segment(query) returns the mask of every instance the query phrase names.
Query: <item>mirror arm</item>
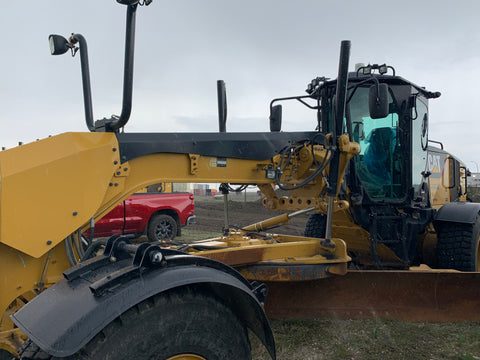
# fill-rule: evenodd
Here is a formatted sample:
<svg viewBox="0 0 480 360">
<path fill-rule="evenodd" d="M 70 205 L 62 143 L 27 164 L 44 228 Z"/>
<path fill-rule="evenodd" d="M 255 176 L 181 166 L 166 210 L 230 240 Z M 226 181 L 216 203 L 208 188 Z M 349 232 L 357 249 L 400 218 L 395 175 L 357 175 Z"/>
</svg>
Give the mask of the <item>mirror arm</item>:
<svg viewBox="0 0 480 360">
<path fill-rule="evenodd" d="M 109 130 L 115 131 L 126 125 L 130 117 L 132 105 L 133 81 L 134 48 L 135 38 L 135 19 L 137 4 L 129 5 L 127 9 L 126 26 L 125 51 L 124 72 L 123 94 L 122 111 L 119 118 L 111 118 L 112 122 L 108 126 Z"/>
<path fill-rule="evenodd" d="M 84 105 L 85 117 L 87 128 L 91 131 L 95 131 L 93 116 L 92 98 L 91 91 L 90 74 L 89 70 L 88 51 L 86 39 L 80 34 L 73 34 L 70 39 L 71 44 L 77 43 L 79 44 L 80 60 L 81 64 L 82 82 L 83 89 Z"/>
<path fill-rule="evenodd" d="M 273 105 L 276 102 L 281 101 L 292 100 L 296 100 L 298 101 L 307 107 L 314 110 L 318 110 L 318 106 L 313 106 L 309 104 L 303 100 L 301 99 L 312 98 L 312 96 L 310 95 L 302 95 L 300 96 L 293 96 L 289 97 L 277 98 L 273 99 L 270 103 L 270 112 L 272 111 Z"/>
</svg>

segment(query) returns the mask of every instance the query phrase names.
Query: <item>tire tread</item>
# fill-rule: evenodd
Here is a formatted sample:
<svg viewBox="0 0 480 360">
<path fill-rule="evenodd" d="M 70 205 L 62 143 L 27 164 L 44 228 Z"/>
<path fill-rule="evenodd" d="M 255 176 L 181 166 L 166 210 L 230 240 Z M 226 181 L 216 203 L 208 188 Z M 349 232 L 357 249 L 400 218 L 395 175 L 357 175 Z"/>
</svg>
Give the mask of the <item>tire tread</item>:
<svg viewBox="0 0 480 360">
<path fill-rule="evenodd" d="M 146 322 L 141 331 L 148 333 L 160 330 L 158 324 L 153 321 L 147 322 L 166 310 L 168 315 L 178 317 L 182 316 L 179 310 L 184 308 L 186 312 L 190 312 L 190 318 L 187 317 L 186 323 L 196 317 L 198 311 L 202 320 L 200 326 L 205 328 L 205 334 L 209 328 L 213 329 L 216 325 L 227 328 L 228 335 L 220 336 L 216 334 L 212 337 L 204 339 L 202 335 L 197 332 L 193 339 L 198 339 L 199 347 L 206 346 L 210 348 L 215 346 L 225 352 L 214 359 L 225 360 L 235 357 L 240 360 L 250 360 L 250 345 L 246 329 L 229 308 L 229 307 L 209 292 L 205 291 L 194 285 L 187 287 L 176 289 L 161 293 L 143 301 L 129 309 L 108 325 L 81 349 L 77 353 L 61 360 L 118 359 L 115 355 L 108 354 L 108 349 L 116 348 L 115 343 L 120 342 L 122 338 L 127 337 L 136 345 L 144 341 L 142 334 L 128 330 L 141 322 Z M 46 353 L 30 340 L 27 340 L 19 350 L 20 360 L 60 360 Z M 151 346 L 156 348 L 157 353 L 169 352 L 167 345 L 157 343 Z M 134 352 L 134 345 L 129 351 L 134 353 L 120 355 L 126 358 L 137 358 L 138 354 Z M 181 329 L 188 326 L 178 321 L 176 327 Z M 218 344 L 210 345 L 217 336 L 221 338 Z M 165 331 L 160 336 L 168 337 L 169 333 Z M 173 339 L 174 344 L 179 339 Z M 178 347 L 177 343 L 173 348 Z M 107 350 L 103 349 L 104 344 Z"/>
<path fill-rule="evenodd" d="M 477 251 L 480 221 L 477 219 L 476 224 L 446 222 L 442 225 L 438 234 L 438 264 L 439 268 L 449 269 L 453 269 L 461 271 L 476 271 L 477 263 L 476 255 Z"/>
</svg>

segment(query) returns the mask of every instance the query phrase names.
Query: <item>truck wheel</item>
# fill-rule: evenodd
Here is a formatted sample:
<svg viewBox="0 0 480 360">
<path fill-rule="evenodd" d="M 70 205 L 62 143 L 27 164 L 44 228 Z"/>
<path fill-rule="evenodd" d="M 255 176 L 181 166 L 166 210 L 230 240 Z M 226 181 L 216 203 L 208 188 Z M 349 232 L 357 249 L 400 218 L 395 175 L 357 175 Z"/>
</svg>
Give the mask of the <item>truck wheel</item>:
<svg viewBox="0 0 480 360">
<path fill-rule="evenodd" d="M 130 359 L 145 360 L 149 359 L 168 360 L 228 360 L 232 359 L 245 360 L 251 359 L 250 346 L 246 329 L 230 309 L 211 294 L 190 288 L 181 288 L 157 295 L 138 304 L 121 315 L 106 327 L 79 351 L 66 359 L 71 360 L 96 359 Z M 56 360 L 57 358 L 48 356 L 31 342 L 20 350 L 22 360 Z"/>
<path fill-rule="evenodd" d="M 306 224 L 304 234 L 305 237 L 323 238 L 325 237 L 326 225 L 326 215 L 322 214 L 311 214 Z"/>
<path fill-rule="evenodd" d="M 177 232 L 177 224 L 174 218 L 168 215 L 164 214 L 156 215 L 152 218 L 148 227 L 147 236 L 150 242 L 156 241 L 160 241 L 168 239 L 172 240 L 176 236 Z"/>
<path fill-rule="evenodd" d="M 438 234 L 438 264 L 439 268 L 452 269 L 463 271 L 480 271 L 480 249 L 479 245 L 480 235 L 480 218 L 479 216 L 474 224 L 457 223 L 451 222 L 446 222 L 442 225 Z"/>
</svg>

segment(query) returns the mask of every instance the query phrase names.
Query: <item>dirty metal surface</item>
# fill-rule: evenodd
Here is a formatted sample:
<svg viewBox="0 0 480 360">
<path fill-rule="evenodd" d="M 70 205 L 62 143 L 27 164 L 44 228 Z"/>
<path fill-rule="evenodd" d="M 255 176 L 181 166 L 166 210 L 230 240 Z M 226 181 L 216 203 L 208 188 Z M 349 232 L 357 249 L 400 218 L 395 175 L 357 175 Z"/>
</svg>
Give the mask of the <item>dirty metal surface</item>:
<svg viewBox="0 0 480 360">
<path fill-rule="evenodd" d="M 269 291 L 265 305 L 267 316 L 274 319 L 289 318 L 328 318 L 351 319 L 376 317 L 409 321 L 446 322 L 480 321 L 480 273 L 470 273 L 430 271 L 413 271 L 350 271 L 344 276 L 336 276 L 312 281 L 292 282 L 267 282 Z"/>
</svg>

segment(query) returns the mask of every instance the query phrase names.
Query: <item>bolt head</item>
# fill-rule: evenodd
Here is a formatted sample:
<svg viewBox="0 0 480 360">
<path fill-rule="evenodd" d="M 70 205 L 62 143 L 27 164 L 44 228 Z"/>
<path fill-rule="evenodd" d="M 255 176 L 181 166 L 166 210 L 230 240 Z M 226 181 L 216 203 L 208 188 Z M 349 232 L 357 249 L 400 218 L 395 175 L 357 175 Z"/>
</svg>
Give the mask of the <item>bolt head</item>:
<svg viewBox="0 0 480 360">
<path fill-rule="evenodd" d="M 154 264 L 159 264 L 161 263 L 163 259 L 163 255 L 162 254 L 160 251 L 157 251 L 151 254 L 151 262 Z"/>
</svg>

